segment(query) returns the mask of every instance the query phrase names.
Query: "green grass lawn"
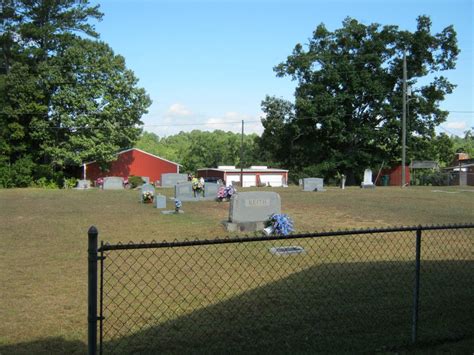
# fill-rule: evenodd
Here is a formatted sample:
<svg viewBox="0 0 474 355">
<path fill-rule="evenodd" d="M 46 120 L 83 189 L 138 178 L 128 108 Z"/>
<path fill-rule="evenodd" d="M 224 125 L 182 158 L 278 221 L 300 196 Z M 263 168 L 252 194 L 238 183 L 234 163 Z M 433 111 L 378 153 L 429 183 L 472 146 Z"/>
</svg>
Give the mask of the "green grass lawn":
<svg viewBox="0 0 474 355">
<path fill-rule="evenodd" d="M 0 251 L 0 353 L 83 353 L 86 349 L 87 315 L 87 229 L 94 224 L 99 230 L 99 239 L 113 243 L 132 241 L 207 239 L 227 235 L 221 223 L 228 215 L 228 204 L 213 202 L 184 202 L 182 215 L 164 216 L 150 206 L 138 203 L 138 191 L 129 191 L 12 189 L 0 191 L 0 218 L 2 247 Z M 165 321 L 129 339 L 131 347 L 125 351 L 140 351 L 138 340 L 151 334 L 163 351 L 181 353 L 189 343 L 204 353 L 207 349 L 201 340 L 210 336 L 217 352 L 229 350 L 258 351 L 255 347 L 261 334 L 273 334 L 264 341 L 282 341 L 282 350 L 299 349 L 295 338 L 305 339 L 317 349 L 328 343 L 342 341 L 337 330 L 332 337 L 327 335 L 331 327 L 340 330 L 351 326 L 324 313 L 324 309 L 334 309 L 334 301 L 342 298 L 349 310 L 365 320 L 364 309 L 373 306 L 373 301 L 353 303 L 348 301 L 345 294 L 337 292 L 337 275 L 344 274 L 348 287 L 356 292 L 362 274 L 378 281 L 379 272 L 386 276 L 388 261 L 398 257 L 395 278 L 402 285 L 411 285 L 411 276 L 406 270 L 411 267 L 403 255 L 395 254 L 387 259 L 383 243 L 370 261 L 379 265 L 367 275 L 367 256 L 353 252 L 354 243 L 340 244 L 338 250 L 351 260 L 351 264 L 342 264 L 328 274 L 333 277 L 331 284 L 313 284 L 301 286 L 305 279 L 319 279 L 320 268 L 315 268 L 314 261 L 293 265 L 276 278 L 268 271 L 258 282 L 227 288 L 225 295 L 217 294 L 219 283 L 212 279 L 209 283 L 216 286 L 208 290 L 204 302 L 191 292 L 183 304 L 193 305 L 190 299 L 200 302 L 199 310 L 176 309 L 165 317 Z M 324 193 L 301 192 L 296 186 L 284 189 L 271 189 L 281 194 L 282 210 L 293 218 L 298 233 L 340 229 L 412 225 L 474 223 L 474 188 L 412 187 L 405 189 L 387 187 L 371 190 L 330 188 Z M 275 328 L 274 321 L 264 322 L 278 305 L 294 304 L 293 299 L 307 300 L 298 306 L 310 305 L 316 294 L 327 308 L 295 311 L 302 316 L 292 319 L 283 311 L 278 313 L 286 329 L 298 329 L 290 335 Z M 450 264 L 436 244 L 429 247 L 434 259 L 443 261 L 443 266 L 433 265 L 434 271 L 427 273 L 427 279 L 444 270 L 467 270 L 464 281 L 472 280 L 472 249 L 469 257 L 463 265 Z M 244 263 L 251 281 L 262 252 L 253 247 L 248 250 L 249 259 L 218 263 L 225 269 L 239 267 Z M 461 352 L 473 347 L 471 339 L 416 348 L 415 351 L 454 349 L 459 344 Z M 325 337 L 312 338 L 296 325 L 310 322 L 315 318 L 330 319 L 317 330 Z M 402 318 L 409 317 L 410 300 L 397 296 L 397 292 L 408 293 L 407 288 L 396 287 L 391 289 Z M 381 344 L 388 346 L 396 339 L 405 340 L 404 324 L 395 330 L 401 333 L 381 340 Z M 326 245 L 322 266 L 334 263 L 330 256 L 335 251 Z M 212 265 L 200 265 L 201 272 L 196 279 L 186 278 L 185 282 L 195 284 Z M 384 326 L 378 318 L 363 324 L 370 324 L 368 333 Z M 463 300 L 474 293 L 459 280 L 464 289 L 458 296 Z M 185 329 L 186 338 L 178 345 L 172 342 L 176 337 L 183 336 L 179 329 Z M 247 304 L 246 310 L 259 309 L 257 318 L 240 309 Z M 241 328 L 242 323 L 260 331 L 247 333 Z M 239 348 L 239 339 L 250 339 L 247 347 Z M 172 254 L 166 266 L 175 265 L 177 256 Z M 472 247 L 472 238 L 463 245 L 463 249 Z M 272 308 L 264 300 L 272 294 Z M 171 196 L 172 189 L 163 189 L 161 193 Z M 229 255 L 224 253 L 218 257 L 229 261 Z M 430 319 L 446 319 L 434 313 Z M 300 294 L 287 293 L 299 287 Z M 450 283 L 447 273 L 442 282 Z M 225 345 L 232 338 L 235 345 Z M 447 300 L 441 299 L 438 309 Z M 459 256 L 453 248 L 452 257 Z M 362 337 L 360 348 L 365 345 Z M 356 261 L 362 255 L 362 263 Z M 432 284 L 436 290 L 434 278 Z"/>
</svg>

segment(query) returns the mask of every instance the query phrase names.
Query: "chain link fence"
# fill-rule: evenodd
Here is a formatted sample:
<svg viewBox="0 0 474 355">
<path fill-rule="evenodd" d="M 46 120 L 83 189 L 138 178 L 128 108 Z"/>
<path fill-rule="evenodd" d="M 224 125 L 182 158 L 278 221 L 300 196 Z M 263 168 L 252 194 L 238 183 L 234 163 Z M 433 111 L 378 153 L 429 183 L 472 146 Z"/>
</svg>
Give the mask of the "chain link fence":
<svg viewBox="0 0 474 355">
<path fill-rule="evenodd" d="M 474 225 L 458 226 L 379 229 L 293 235 L 288 238 L 252 237 L 166 243 L 102 245 L 99 249 L 99 269 L 98 316 L 90 315 L 89 321 L 99 320 L 99 353 L 263 353 L 388 351 L 409 345 L 414 341 L 429 342 L 473 337 L 474 251 Z"/>
</svg>

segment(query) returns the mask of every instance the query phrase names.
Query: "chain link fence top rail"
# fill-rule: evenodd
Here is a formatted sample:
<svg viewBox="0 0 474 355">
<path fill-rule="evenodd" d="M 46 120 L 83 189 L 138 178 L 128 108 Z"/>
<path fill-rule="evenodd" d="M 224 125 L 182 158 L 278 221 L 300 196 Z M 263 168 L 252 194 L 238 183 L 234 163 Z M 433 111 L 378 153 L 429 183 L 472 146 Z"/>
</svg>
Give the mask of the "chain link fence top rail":
<svg viewBox="0 0 474 355">
<path fill-rule="evenodd" d="M 261 353 L 382 351 L 410 344 L 414 285 L 415 227 L 386 230 L 354 231 L 298 235 L 287 238 L 245 238 L 165 243 L 102 245 L 101 286 L 101 349 L 105 353 L 227 353 L 246 352 Z M 465 226 L 435 227 L 423 231 L 421 254 L 421 283 L 419 321 L 419 339 L 424 342 L 439 339 L 457 339 L 473 335 L 474 247 L 474 225 Z"/>
</svg>

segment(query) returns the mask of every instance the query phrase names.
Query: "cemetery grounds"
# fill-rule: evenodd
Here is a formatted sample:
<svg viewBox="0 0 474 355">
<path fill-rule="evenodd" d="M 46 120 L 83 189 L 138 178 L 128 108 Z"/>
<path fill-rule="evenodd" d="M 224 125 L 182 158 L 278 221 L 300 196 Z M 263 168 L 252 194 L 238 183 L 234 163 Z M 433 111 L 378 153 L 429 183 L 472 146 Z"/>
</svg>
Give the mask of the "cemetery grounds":
<svg viewBox="0 0 474 355">
<path fill-rule="evenodd" d="M 133 241 L 167 241 L 191 239 L 210 239 L 227 235 L 221 223 L 228 215 L 228 204 L 211 201 L 183 202 L 184 215 L 164 216 L 151 206 L 138 203 L 138 191 L 64 190 L 12 189 L 0 191 L 0 218 L 2 247 L 0 253 L 0 354 L 67 353 L 86 353 L 87 314 L 87 230 L 93 224 L 99 229 L 99 239 L 113 243 Z M 252 188 L 243 190 L 275 191 L 281 195 L 282 212 L 291 215 L 298 233 L 344 229 L 441 224 L 470 223 L 474 222 L 474 189 L 469 187 L 411 187 L 406 189 L 387 187 L 366 190 L 351 187 L 344 190 L 329 187 L 322 193 L 303 192 L 296 186 L 276 189 Z M 472 353 L 474 342 L 472 337 L 468 339 L 453 339 L 449 342 L 424 344 L 416 348 L 395 349 L 404 352 L 426 352 L 441 351 Z M 209 299 L 207 304 L 217 307 L 236 306 L 233 300 L 240 289 L 230 287 L 220 306 Z M 158 339 L 166 349 L 182 350 L 173 338 Z M 216 338 L 212 349 L 225 350 L 229 335 Z M 389 253 L 382 243 L 376 249 L 375 259 L 382 259 Z M 242 340 L 253 344 L 258 350 L 259 342 L 265 341 L 259 332 L 252 338 Z M 298 329 L 284 328 L 285 337 L 301 338 Z M 341 250 L 345 244 L 338 241 L 338 251 L 351 255 L 351 243 L 347 243 L 347 250 Z M 464 295 L 473 295 L 474 291 L 472 281 L 471 287 L 460 291 Z M 179 318 L 190 310 L 175 310 L 173 317 Z M 173 189 L 158 189 L 163 195 L 172 196 Z M 262 282 L 276 282 L 270 271 Z M 347 277 L 343 281 L 356 284 L 361 281 Z M 172 256 L 167 261 L 173 264 L 180 261 Z M 259 306 L 268 307 L 271 314 L 272 301 Z M 203 341 L 200 351 L 210 350 Z M 474 251 L 471 238 L 465 242 Z M 337 339 L 331 339 L 335 346 L 337 351 Z M 206 329 L 200 329 L 199 334 L 206 334 Z M 168 208 L 172 209 L 172 202 L 168 201 Z M 394 335 L 388 333 L 387 342 Z M 367 269 L 367 278 L 373 277 Z M 253 255 L 250 248 L 247 257 Z M 252 290 L 256 296 L 260 290 Z M 201 302 L 196 306 L 207 306 Z M 325 290 L 330 292 L 331 284 Z M 354 260 L 360 255 L 352 255 Z"/>
</svg>

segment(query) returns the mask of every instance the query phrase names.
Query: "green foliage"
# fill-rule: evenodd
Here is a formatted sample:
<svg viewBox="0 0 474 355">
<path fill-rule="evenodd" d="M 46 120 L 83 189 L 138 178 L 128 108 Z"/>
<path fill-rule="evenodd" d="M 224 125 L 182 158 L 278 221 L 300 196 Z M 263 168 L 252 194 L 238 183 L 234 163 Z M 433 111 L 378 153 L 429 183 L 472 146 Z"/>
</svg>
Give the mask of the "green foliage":
<svg viewBox="0 0 474 355">
<path fill-rule="evenodd" d="M 471 128 L 473 129 L 470 129 L 465 132 L 464 131 L 465 135 L 463 138 L 459 137 L 452 137 L 453 143 L 453 147 L 454 151 L 459 153 L 460 152 L 467 153 L 472 158 L 474 158 L 474 127 Z"/>
<path fill-rule="evenodd" d="M 116 152 L 132 146 L 140 134 L 141 117 L 146 111 L 151 102 L 145 91 L 137 86 L 138 80 L 132 72 L 126 68 L 124 58 L 115 54 L 107 44 L 96 40 L 98 37 L 91 20 L 100 20 L 102 16 L 97 6 L 90 6 L 88 1 L 65 0 L 60 2 L 43 1 L 37 2 L 18 0 L 6 0 L 3 5 L 3 31 L 0 39 L 2 47 L 0 82 L 0 107 L 0 161 L 8 161 L 12 164 L 29 153 L 34 164 L 48 164 L 56 171 L 65 171 L 78 166 L 85 161 L 96 160 L 102 165 L 113 159 Z"/>
<path fill-rule="evenodd" d="M 130 185 L 131 188 L 135 188 L 144 184 L 144 183 L 143 179 L 139 176 L 130 176 L 128 179 L 128 181 Z"/>
<path fill-rule="evenodd" d="M 31 185 L 33 181 L 33 172 L 35 165 L 32 160 L 28 155 L 16 160 L 13 164 L 4 162 L 0 164 L 0 187 L 4 188 L 17 187 L 27 187 Z"/>
<path fill-rule="evenodd" d="M 193 172 L 200 168 L 211 167 L 216 167 L 219 165 L 240 165 L 241 134 L 218 130 L 211 132 L 194 130 L 191 132 L 180 132 L 179 134 L 163 138 L 158 137 L 156 134 L 144 132 L 135 146 L 139 148 L 172 161 L 176 161 L 183 165 L 182 171 Z M 257 135 L 252 134 L 248 135 L 244 135 L 244 166 L 259 163 L 262 159 L 258 158 L 257 145 Z"/>
<path fill-rule="evenodd" d="M 42 177 L 32 183 L 32 186 L 35 187 L 47 189 L 58 189 L 59 187 L 56 182 L 53 181 L 46 178 L 46 177 Z"/>
<path fill-rule="evenodd" d="M 71 178 L 64 178 L 63 187 L 65 189 L 69 189 L 73 188 L 77 185 L 78 179 L 73 177 Z"/>
<path fill-rule="evenodd" d="M 317 169 L 327 178 L 343 172 L 347 177 L 348 183 L 355 182 L 366 168 L 378 166 L 383 161 L 392 161 L 401 156 L 400 127 L 402 112 L 402 76 L 403 52 L 407 54 L 408 82 L 414 89 L 414 96 L 410 103 L 408 137 L 414 136 L 422 140 L 432 140 L 435 136 L 435 127 L 446 120 L 447 112 L 440 109 L 438 104 L 455 88 L 445 77 L 439 76 L 426 83 L 426 75 L 454 68 L 459 50 L 457 46 L 456 33 L 451 25 L 435 35 L 431 33 L 431 20 L 424 15 L 417 18 L 417 28 L 415 32 L 402 31 L 397 26 L 365 25 L 348 17 L 341 28 L 331 32 L 322 24 L 317 27 L 307 46 L 297 44 L 288 59 L 274 68 L 278 76 L 289 76 L 298 83 L 295 93 L 295 103 L 288 103 L 280 99 L 266 97 L 261 106 L 267 117 L 261 121 L 265 128 L 259 147 L 268 160 L 281 160 L 288 169 L 302 171 L 303 167 L 325 165 Z"/>
</svg>

